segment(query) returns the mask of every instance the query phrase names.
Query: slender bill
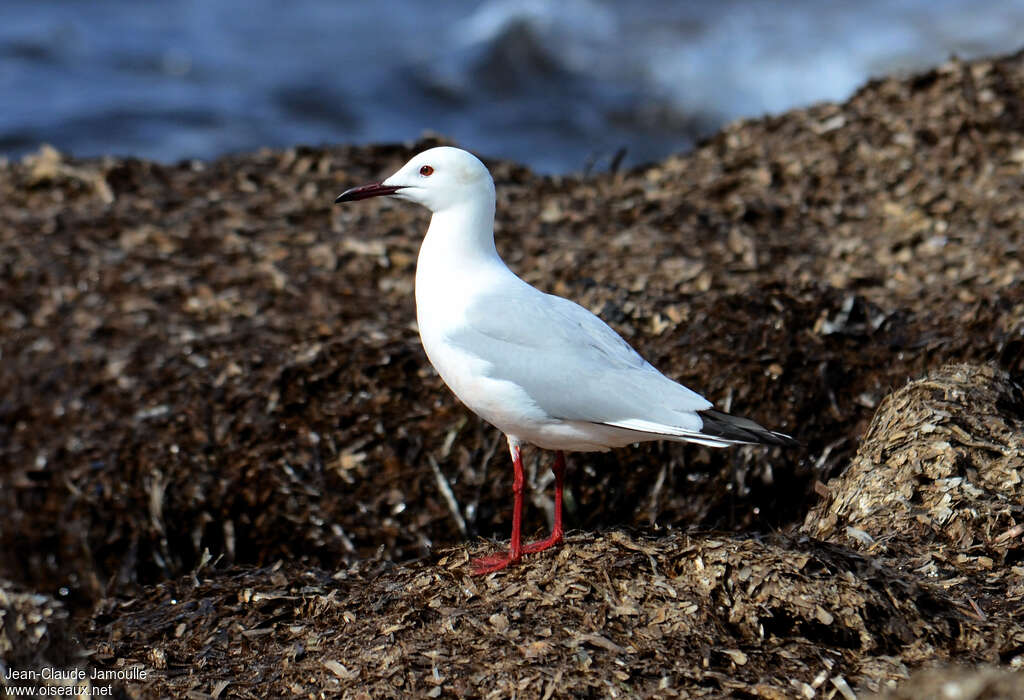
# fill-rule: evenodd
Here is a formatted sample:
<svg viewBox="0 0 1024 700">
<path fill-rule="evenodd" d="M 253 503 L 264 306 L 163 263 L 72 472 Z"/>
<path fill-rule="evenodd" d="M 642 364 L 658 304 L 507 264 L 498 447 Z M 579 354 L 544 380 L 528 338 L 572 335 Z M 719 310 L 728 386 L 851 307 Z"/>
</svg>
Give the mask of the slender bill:
<svg viewBox="0 0 1024 700">
<path fill-rule="evenodd" d="M 335 203 L 340 203 L 352 201 L 356 201 L 379 196 L 391 195 L 403 188 L 400 186 L 389 186 L 378 182 L 352 188 L 347 190 L 336 198 Z"/>
</svg>

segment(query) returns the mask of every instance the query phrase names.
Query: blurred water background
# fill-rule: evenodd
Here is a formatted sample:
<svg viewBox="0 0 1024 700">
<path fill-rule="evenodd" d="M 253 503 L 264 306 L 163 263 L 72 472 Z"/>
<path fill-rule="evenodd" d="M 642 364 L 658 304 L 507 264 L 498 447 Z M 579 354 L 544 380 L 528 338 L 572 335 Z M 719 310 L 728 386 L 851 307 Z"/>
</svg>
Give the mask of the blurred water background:
<svg viewBox="0 0 1024 700">
<path fill-rule="evenodd" d="M 543 172 L 567 172 L 605 163 L 622 147 L 628 163 L 645 162 L 688 147 L 729 119 L 777 112 L 818 101 L 844 99 L 869 77 L 929 67 L 955 55 L 965 58 L 1012 51 L 1024 46 L 1024 0 L 861 0 L 854 2 L 719 0 L 712 2 L 581 0 L 288 0 L 3 0 L 0 4 L 0 154 L 16 158 L 46 142 L 80 157 L 112 153 L 168 161 L 304 143 L 408 141 L 431 129 L 480 153 L 519 160 Z"/>
</svg>

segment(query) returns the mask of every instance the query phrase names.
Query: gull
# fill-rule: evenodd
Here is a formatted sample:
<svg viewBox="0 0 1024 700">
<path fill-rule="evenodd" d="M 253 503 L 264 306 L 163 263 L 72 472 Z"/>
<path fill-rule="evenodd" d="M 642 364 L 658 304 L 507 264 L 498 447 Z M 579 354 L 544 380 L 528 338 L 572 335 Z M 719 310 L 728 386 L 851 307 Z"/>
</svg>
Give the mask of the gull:
<svg viewBox="0 0 1024 700">
<path fill-rule="evenodd" d="M 474 560 L 474 574 L 489 574 L 519 561 L 523 555 L 543 551 L 563 541 L 562 504 L 566 451 L 600 451 L 651 440 L 670 440 L 717 447 L 739 444 L 796 445 L 791 437 L 764 428 L 751 420 L 717 411 L 706 398 L 660 373 L 600 318 L 575 302 L 537 290 L 511 271 L 497 253 L 494 240 L 495 186 L 487 167 L 471 153 L 454 147 L 435 147 L 418 154 L 386 180 L 345 190 L 335 201 L 341 203 L 385 196 L 420 204 L 433 213 L 419 252 L 415 276 L 415 295 L 418 330 L 426 355 L 445 383 L 468 408 L 505 434 L 513 464 L 513 517 L 509 551 Z M 521 448 L 526 444 L 556 452 L 552 468 L 555 480 L 554 523 L 550 537 L 524 545 L 521 541 L 524 479 Z"/>
</svg>

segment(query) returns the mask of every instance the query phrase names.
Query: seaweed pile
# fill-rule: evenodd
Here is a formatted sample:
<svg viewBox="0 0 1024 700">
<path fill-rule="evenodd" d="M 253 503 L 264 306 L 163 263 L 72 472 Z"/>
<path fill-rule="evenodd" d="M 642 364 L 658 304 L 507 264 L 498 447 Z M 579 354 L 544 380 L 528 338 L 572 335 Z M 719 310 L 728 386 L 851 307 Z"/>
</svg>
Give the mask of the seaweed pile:
<svg viewBox="0 0 1024 700">
<path fill-rule="evenodd" d="M 1021 484 L 1024 356 L 1024 54 L 871 82 L 850 99 L 729 126 L 690 153 L 627 172 L 542 178 L 511 162 L 489 162 L 498 187 L 497 243 L 511 267 L 540 288 L 571 297 L 603 316 L 657 366 L 727 409 L 796 436 L 802 450 L 726 449 L 660 444 L 570 458 L 566 546 L 483 580 L 469 577 L 466 560 L 505 534 L 509 477 L 499 433 L 467 413 L 444 388 L 419 347 L 410 292 L 426 212 L 391 201 L 334 209 L 337 192 L 387 172 L 437 139 L 392 146 L 288 149 L 169 165 L 126 159 L 75 160 L 49 149 L 0 167 L 0 605 L 0 654 L 9 668 L 74 667 L 124 672 L 114 686 L 122 696 L 463 695 L 550 697 L 562 694 L 850 698 L 874 691 L 906 697 L 940 677 L 969 697 L 1013 697 L 1024 656 Z M 550 512 L 545 455 L 530 454 L 528 528 L 541 531 Z M 914 671 L 955 663 L 941 675 Z"/>
</svg>

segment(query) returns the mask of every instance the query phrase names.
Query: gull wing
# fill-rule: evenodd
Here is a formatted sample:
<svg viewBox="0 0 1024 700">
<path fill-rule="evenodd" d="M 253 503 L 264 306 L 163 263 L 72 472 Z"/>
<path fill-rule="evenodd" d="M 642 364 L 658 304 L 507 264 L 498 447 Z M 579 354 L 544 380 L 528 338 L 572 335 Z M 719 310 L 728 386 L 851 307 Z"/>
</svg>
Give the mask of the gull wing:
<svg viewBox="0 0 1024 700">
<path fill-rule="evenodd" d="M 488 363 L 487 376 L 511 382 L 522 388 L 538 406 L 554 419 L 593 422 L 716 445 L 733 443 L 735 439 L 720 439 L 700 433 L 704 425 L 697 412 L 711 408 L 712 404 L 700 395 L 664 376 L 644 359 L 628 343 L 596 315 L 570 300 L 540 292 L 525 284 L 513 294 L 485 293 L 469 304 L 464 324 L 448 334 L 446 340 Z"/>
</svg>

